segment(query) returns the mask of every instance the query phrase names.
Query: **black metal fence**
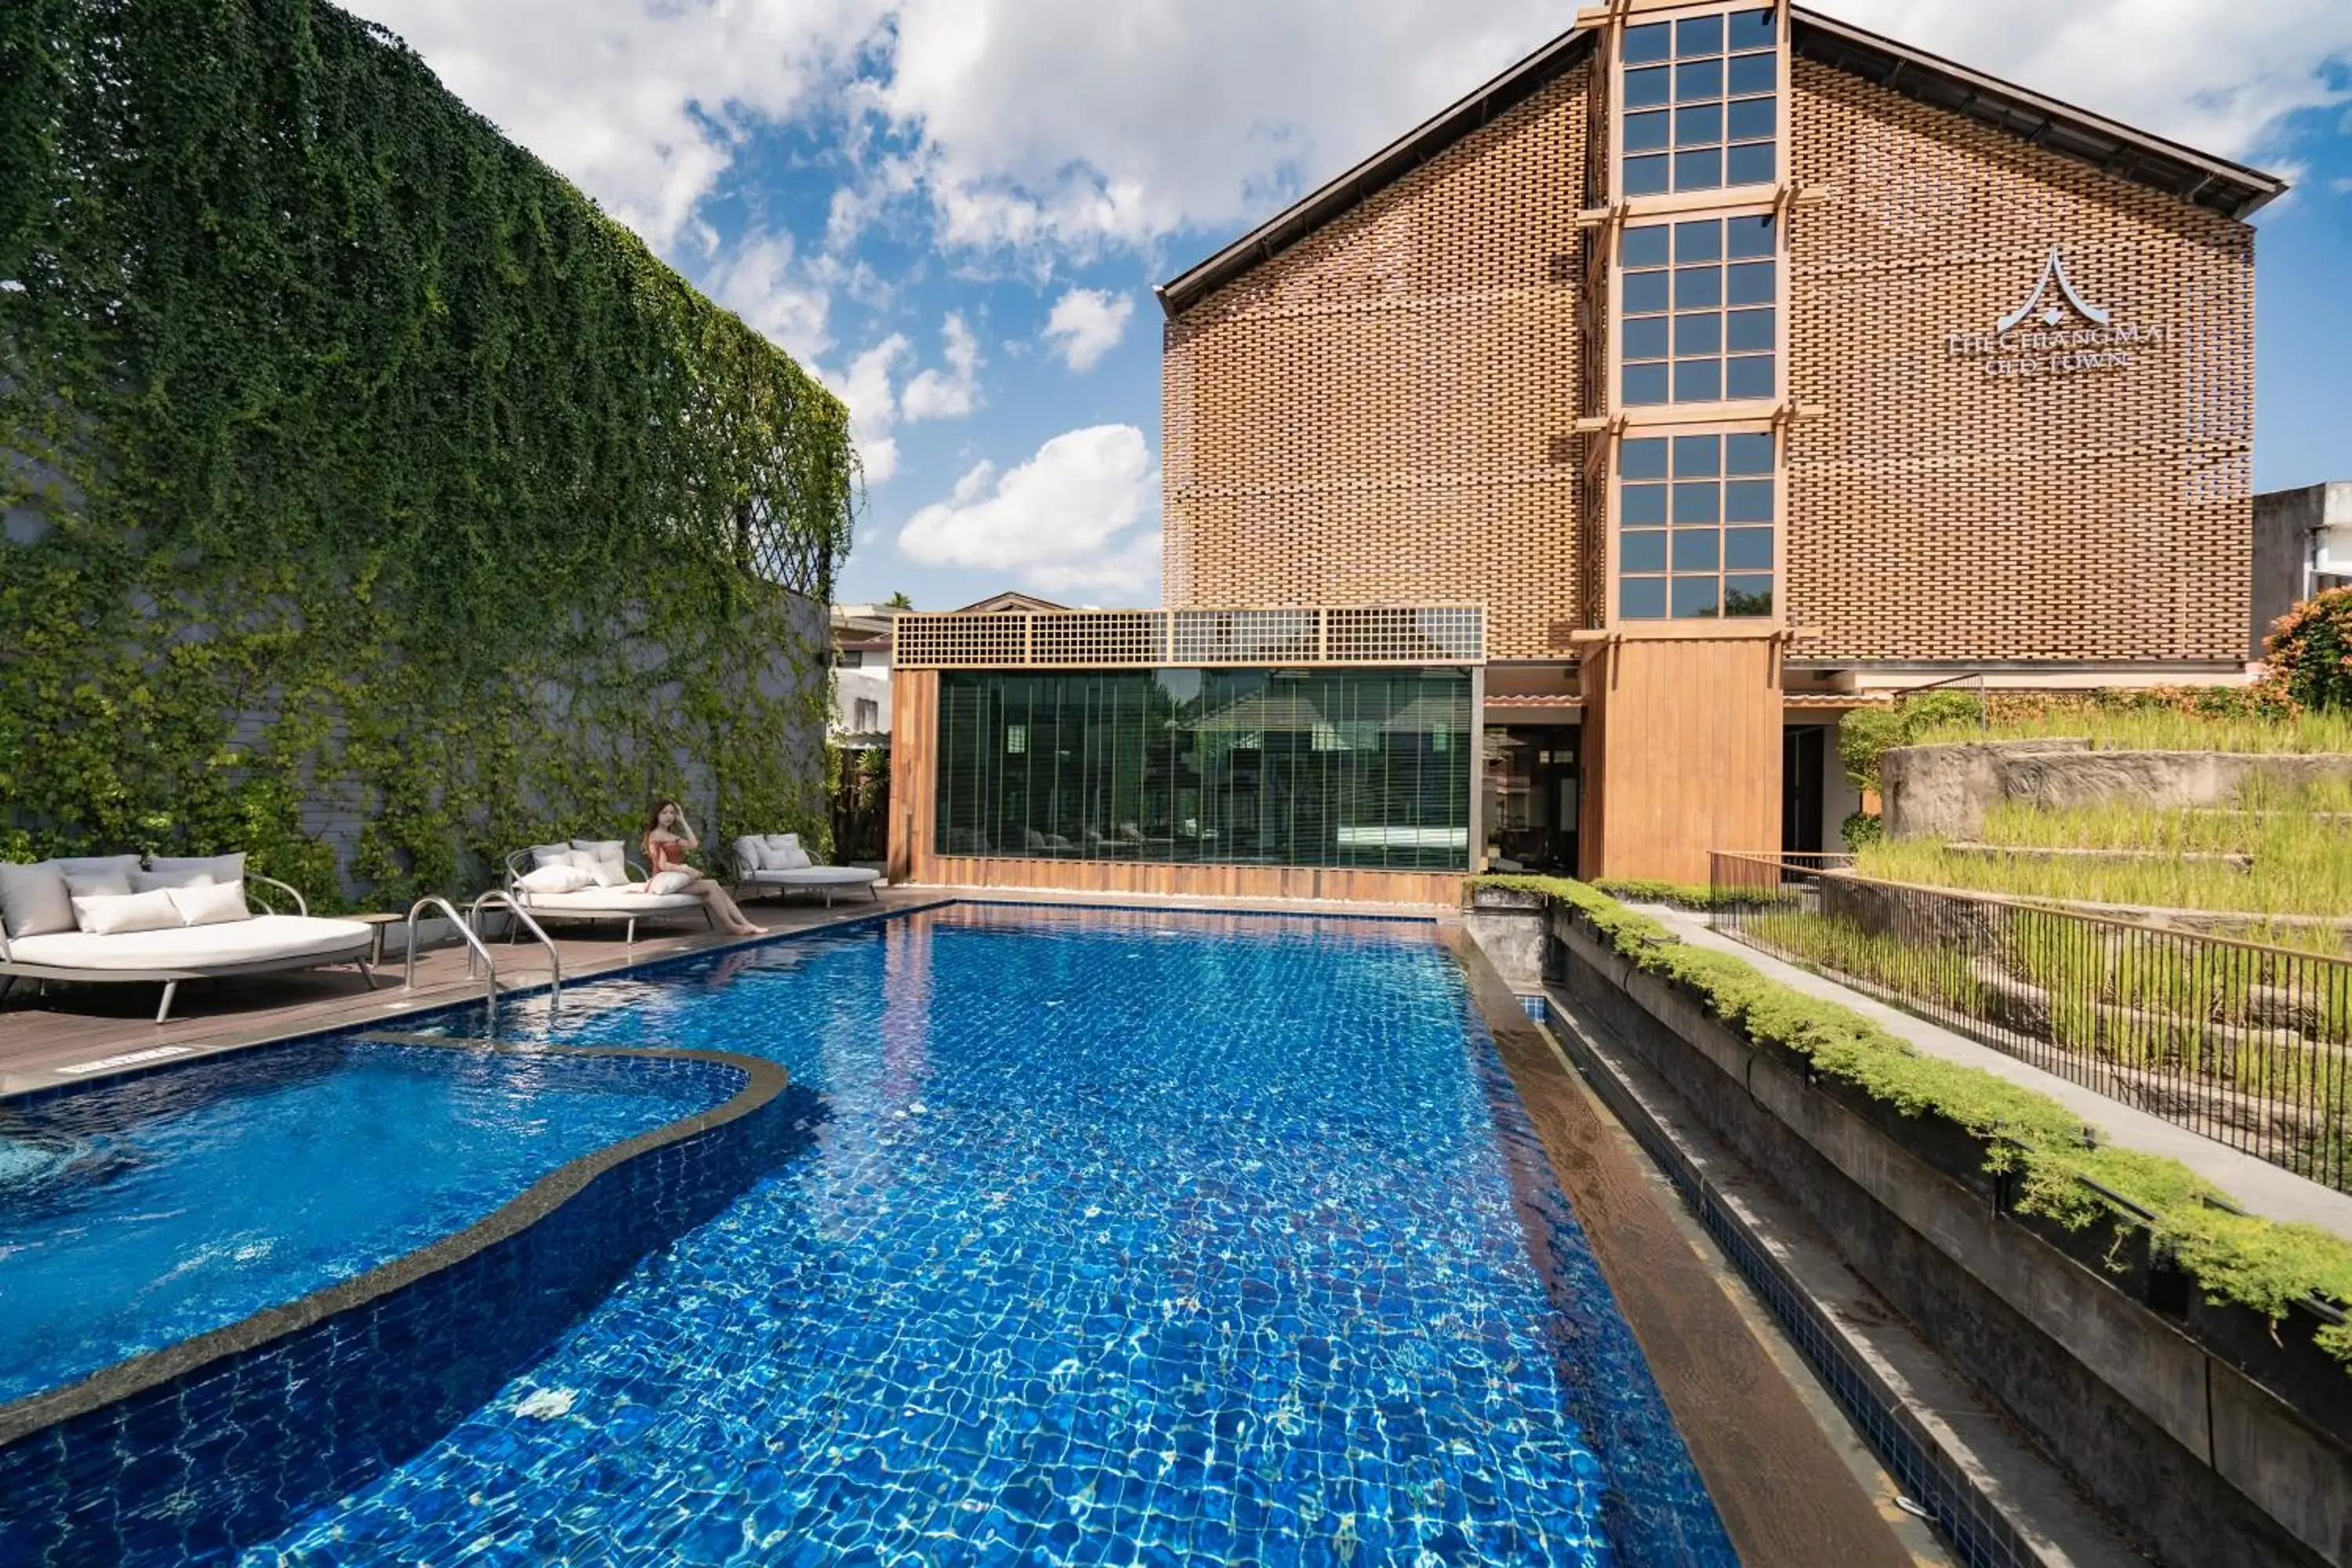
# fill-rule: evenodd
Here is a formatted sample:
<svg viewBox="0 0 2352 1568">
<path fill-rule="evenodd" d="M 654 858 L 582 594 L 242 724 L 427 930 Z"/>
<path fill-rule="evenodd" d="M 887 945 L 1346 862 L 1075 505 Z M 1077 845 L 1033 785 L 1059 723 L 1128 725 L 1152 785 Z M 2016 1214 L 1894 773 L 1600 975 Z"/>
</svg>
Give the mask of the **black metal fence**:
<svg viewBox="0 0 2352 1568">
<path fill-rule="evenodd" d="M 2352 1131 L 2352 961 L 2341 952 L 2301 950 L 2188 930 L 2142 925 L 2019 900 L 1873 880 L 1815 858 L 1717 852 L 1711 858 L 1717 928 L 1757 949 L 1813 969 L 2041 1068 L 2332 1187 L 2352 1191 L 2347 1142 Z M 2312 927 L 2314 944 L 2343 940 L 2331 927 Z"/>
</svg>

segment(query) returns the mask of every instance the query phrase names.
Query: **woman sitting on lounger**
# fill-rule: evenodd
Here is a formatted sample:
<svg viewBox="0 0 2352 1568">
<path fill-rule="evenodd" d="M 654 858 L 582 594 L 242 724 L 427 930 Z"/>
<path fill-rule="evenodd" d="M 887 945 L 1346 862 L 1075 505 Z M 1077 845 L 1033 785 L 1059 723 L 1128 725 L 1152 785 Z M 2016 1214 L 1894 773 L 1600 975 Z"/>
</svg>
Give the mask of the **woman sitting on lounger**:
<svg viewBox="0 0 2352 1568">
<path fill-rule="evenodd" d="M 655 803 L 643 838 L 650 872 L 646 891 L 658 894 L 686 892 L 700 900 L 725 928 L 736 935 L 762 935 L 763 928 L 749 921 L 720 884 L 685 862 L 685 857 L 699 843 L 677 802 L 665 799 Z"/>
</svg>

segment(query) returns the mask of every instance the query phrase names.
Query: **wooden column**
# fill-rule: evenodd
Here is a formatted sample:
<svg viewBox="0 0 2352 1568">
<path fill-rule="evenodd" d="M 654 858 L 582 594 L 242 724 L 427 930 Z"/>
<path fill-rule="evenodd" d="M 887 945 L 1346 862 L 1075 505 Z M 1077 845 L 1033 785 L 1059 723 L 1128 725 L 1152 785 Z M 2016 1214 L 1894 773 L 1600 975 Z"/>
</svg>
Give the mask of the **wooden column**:
<svg viewBox="0 0 2352 1568">
<path fill-rule="evenodd" d="M 889 881 L 931 880 L 939 737 L 939 671 L 900 668 L 892 672 L 891 769 L 887 871 Z"/>
<path fill-rule="evenodd" d="M 1595 647 L 1585 658 L 1584 804 L 1580 854 L 1586 877 L 1706 883 L 1713 849 L 1777 851 L 1780 833 L 1782 704 L 1776 643 L 1766 636 L 1733 635 L 1721 637 L 1625 638 Z"/>
</svg>

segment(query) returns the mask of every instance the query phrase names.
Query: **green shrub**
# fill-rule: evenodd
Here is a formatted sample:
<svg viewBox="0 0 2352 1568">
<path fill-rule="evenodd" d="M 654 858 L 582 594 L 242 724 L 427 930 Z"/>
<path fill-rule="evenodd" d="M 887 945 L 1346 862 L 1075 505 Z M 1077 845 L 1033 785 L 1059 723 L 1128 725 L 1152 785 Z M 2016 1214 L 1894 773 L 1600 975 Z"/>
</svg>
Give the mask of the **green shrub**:
<svg viewBox="0 0 2352 1568">
<path fill-rule="evenodd" d="M 2315 712 L 2352 711 L 2352 588 L 2325 592 L 2296 606 L 2276 622 L 2266 643 L 2271 686 L 2277 694 L 2300 708 Z"/>
<path fill-rule="evenodd" d="M 1918 737 L 1937 730 L 1958 725 L 1980 726 L 1985 710 L 1981 700 L 1973 693 L 1948 689 L 1931 692 L 1885 707 L 1851 710 L 1840 722 L 1839 756 L 1850 780 L 1861 788 L 1874 792 L 1882 788 L 1881 760 L 1887 750 L 1916 743 Z"/>
<path fill-rule="evenodd" d="M 1858 811 L 1850 815 L 1841 823 L 1840 837 L 1849 851 L 1858 852 L 1866 846 L 1880 842 L 1884 837 L 1884 821 L 1881 814 Z"/>
<path fill-rule="evenodd" d="M 1609 946 L 1637 966 L 1697 993 L 1714 1016 L 1751 1040 L 1790 1049 L 1822 1075 L 1852 1086 L 1910 1116 L 1937 1115 L 1988 1142 L 1986 1170 L 2017 1175 L 2019 1209 L 2078 1229 L 2103 1216 L 2146 1224 L 2157 1247 L 2169 1252 L 2211 1300 L 2245 1306 L 2275 1321 L 2306 1300 L 2352 1308 L 2352 1242 L 2309 1224 L 2284 1224 L 2237 1213 L 2225 1194 L 2176 1161 L 2116 1147 L 2055 1100 L 1985 1071 L 1923 1055 L 1861 1014 L 1773 981 L 1734 954 L 1689 947 L 1663 926 L 1582 882 L 1539 877 L 1488 877 L 1478 882 L 1545 895 L 1574 910 Z M 2334 1324 L 2316 1335 L 2320 1348 L 2352 1369 L 2352 1324 Z"/>
<path fill-rule="evenodd" d="M 1702 910 L 1780 902 L 1791 896 L 1778 889 L 1725 888 L 1649 879 L 1602 879 L 1592 885 L 1612 897 L 1627 902 L 1664 904 L 1686 910 Z"/>
</svg>

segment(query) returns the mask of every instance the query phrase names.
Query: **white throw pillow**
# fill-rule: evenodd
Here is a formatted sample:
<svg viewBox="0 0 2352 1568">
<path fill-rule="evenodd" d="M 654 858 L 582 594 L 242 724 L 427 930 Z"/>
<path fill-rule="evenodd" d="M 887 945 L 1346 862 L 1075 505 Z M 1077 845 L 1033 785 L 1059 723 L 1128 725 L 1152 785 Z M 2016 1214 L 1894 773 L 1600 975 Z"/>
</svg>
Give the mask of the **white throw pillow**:
<svg viewBox="0 0 2352 1568">
<path fill-rule="evenodd" d="M 766 835 L 761 840 L 762 847 L 761 865 L 762 869 L 780 869 L 790 868 L 790 855 L 800 848 L 797 833 Z"/>
<path fill-rule="evenodd" d="M 593 841 L 571 840 L 571 848 L 585 857 L 584 863 L 591 873 L 595 886 L 602 888 L 623 887 L 629 881 L 623 842 L 619 840 Z"/>
<path fill-rule="evenodd" d="M 572 863 L 544 864 L 520 878 L 517 886 L 530 892 L 557 894 L 579 891 L 593 884 L 593 875 L 588 868 Z"/>
<path fill-rule="evenodd" d="M 645 885 L 646 893 L 656 895 L 666 895 L 681 891 L 696 880 L 696 875 L 690 871 L 673 869 L 656 874 Z"/>
<path fill-rule="evenodd" d="M 154 891 L 74 898 L 73 902 L 78 924 L 82 931 L 93 934 L 110 935 L 181 928 L 184 923 L 168 891 Z"/>
<path fill-rule="evenodd" d="M 216 883 L 207 882 L 168 889 L 164 895 L 170 899 L 184 925 L 194 927 L 241 921 L 253 918 L 247 902 L 243 883 Z"/>
<path fill-rule="evenodd" d="M 765 852 L 764 842 L 760 837 L 746 835 L 733 840 L 733 851 L 738 870 L 742 873 L 756 872 L 765 868 Z"/>
<path fill-rule="evenodd" d="M 805 850 L 795 845 L 784 849 L 778 858 L 780 869 L 792 870 L 809 868 L 813 862 Z"/>
<path fill-rule="evenodd" d="M 534 868 L 542 868 L 558 866 L 585 868 L 585 859 L 568 844 L 531 845 L 530 852 Z"/>
</svg>

